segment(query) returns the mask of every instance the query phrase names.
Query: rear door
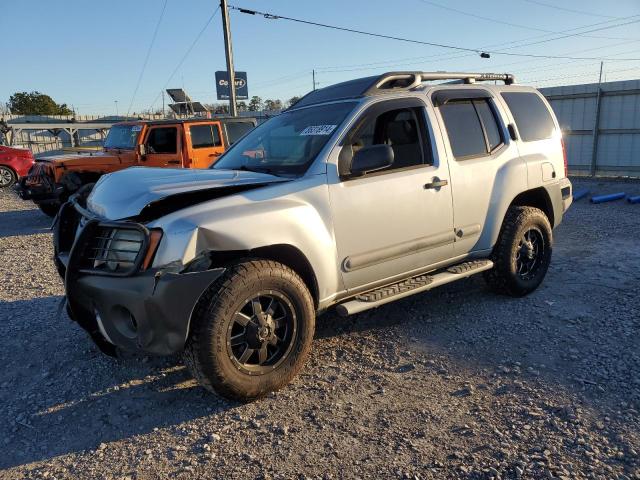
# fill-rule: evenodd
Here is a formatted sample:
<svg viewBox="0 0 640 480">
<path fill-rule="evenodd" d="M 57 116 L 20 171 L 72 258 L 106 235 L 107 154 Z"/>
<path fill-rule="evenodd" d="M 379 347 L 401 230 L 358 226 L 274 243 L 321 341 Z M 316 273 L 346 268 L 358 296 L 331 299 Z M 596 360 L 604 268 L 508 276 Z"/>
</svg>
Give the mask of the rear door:
<svg viewBox="0 0 640 480">
<path fill-rule="evenodd" d="M 155 167 L 182 167 L 181 138 L 179 134 L 177 125 L 168 126 L 160 125 L 155 125 L 148 128 L 145 141 L 145 148 L 146 154 L 141 161 L 141 165 Z"/>
<path fill-rule="evenodd" d="M 187 130 L 190 141 L 188 148 L 190 163 L 188 166 L 192 168 L 208 168 L 224 151 L 219 121 L 210 123 L 195 123 L 188 125 Z"/>
<path fill-rule="evenodd" d="M 526 164 L 520 159 L 516 143 L 510 139 L 503 109 L 498 99 L 489 90 L 477 87 L 465 89 L 437 89 L 431 96 L 441 125 L 449 160 L 454 209 L 455 252 L 456 256 L 491 248 L 493 231 L 503 222 L 498 213 L 505 201 L 509 203 L 518 193 L 526 190 L 527 178 Z"/>
</svg>

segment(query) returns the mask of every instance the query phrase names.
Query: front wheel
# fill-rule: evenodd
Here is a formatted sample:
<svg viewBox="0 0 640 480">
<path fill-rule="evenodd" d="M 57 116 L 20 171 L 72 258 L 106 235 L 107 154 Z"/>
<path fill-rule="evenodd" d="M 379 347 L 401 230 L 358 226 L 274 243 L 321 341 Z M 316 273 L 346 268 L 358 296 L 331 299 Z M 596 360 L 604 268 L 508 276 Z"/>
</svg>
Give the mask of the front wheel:
<svg viewBox="0 0 640 480">
<path fill-rule="evenodd" d="M 315 326 L 315 309 L 310 293 L 304 282 L 293 270 L 279 263 L 265 260 L 247 260 L 231 266 L 203 295 L 194 311 L 189 337 L 185 346 L 184 357 L 185 363 L 199 383 L 207 389 L 232 399 L 249 400 L 261 397 L 286 385 L 301 369 L 311 348 Z"/>
<path fill-rule="evenodd" d="M 493 253 L 494 268 L 484 274 L 485 279 L 490 287 L 495 291 L 513 296 L 523 296 L 535 290 L 543 281 L 550 263 L 552 251 L 552 230 L 548 219 L 544 213 L 539 209 L 532 207 L 513 206 L 509 208 Z"/>
<path fill-rule="evenodd" d="M 10 168 L 4 165 L 0 165 L 0 188 L 7 188 L 13 186 L 17 180 L 17 177 L 14 171 Z"/>
</svg>

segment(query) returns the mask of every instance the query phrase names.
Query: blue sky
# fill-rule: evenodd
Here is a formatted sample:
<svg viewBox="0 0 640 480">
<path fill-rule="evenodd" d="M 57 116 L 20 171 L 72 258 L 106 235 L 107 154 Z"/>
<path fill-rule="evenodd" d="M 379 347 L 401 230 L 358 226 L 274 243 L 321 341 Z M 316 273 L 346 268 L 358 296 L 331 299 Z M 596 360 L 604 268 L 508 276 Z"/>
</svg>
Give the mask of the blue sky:
<svg viewBox="0 0 640 480">
<path fill-rule="evenodd" d="M 517 46 L 560 36 L 549 32 L 575 33 L 640 19 L 640 0 L 618 0 L 611 2 L 584 0 L 501 0 L 466 1 L 428 0 L 322 0 L 229 0 L 232 5 L 378 33 L 479 49 L 492 45 L 491 51 L 512 47 L 508 52 L 595 57 L 640 58 L 640 23 L 527 46 Z M 37 90 L 51 95 L 56 101 L 74 105 L 79 114 L 114 114 L 116 99 L 120 114 L 127 112 L 164 0 L 116 0 L 102 1 L 0 0 L 0 30 L 3 40 L 3 65 L 0 77 L 0 102 L 6 101 L 13 92 Z M 515 74 L 520 82 L 541 86 L 597 82 L 600 61 L 520 58 L 495 54 L 488 60 L 473 54 L 382 39 L 231 12 L 231 21 L 236 69 L 248 72 L 249 94 L 284 100 L 312 89 L 312 69 L 316 69 L 320 87 L 344 80 L 399 69 L 409 70 L 508 71 Z M 160 92 L 215 8 L 217 0 L 169 0 L 131 112 L 161 106 Z M 225 69 L 221 18 L 218 12 L 167 87 L 184 87 L 195 101 L 215 102 L 214 71 Z M 606 80 L 640 78 L 640 61 L 605 61 Z"/>
</svg>

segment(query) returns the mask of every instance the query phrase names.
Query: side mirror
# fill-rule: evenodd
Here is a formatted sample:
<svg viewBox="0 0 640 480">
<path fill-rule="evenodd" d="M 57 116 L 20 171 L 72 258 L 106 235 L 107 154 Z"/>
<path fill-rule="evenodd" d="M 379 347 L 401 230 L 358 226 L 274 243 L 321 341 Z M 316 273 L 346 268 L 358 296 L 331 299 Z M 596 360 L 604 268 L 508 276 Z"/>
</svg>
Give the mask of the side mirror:
<svg viewBox="0 0 640 480">
<path fill-rule="evenodd" d="M 365 147 L 359 150 L 353 157 L 350 170 L 351 174 L 357 176 L 384 169 L 392 165 L 394 161 L 394 153 L 391 146 L 383 144 L 382 144 Z"/>
<path fill-rule="evenodd" d="M 138 153 L 141 157 L 144 157 L 146 154 L 146 146 L 143 144 L 137 145 Z"/>
</svg>

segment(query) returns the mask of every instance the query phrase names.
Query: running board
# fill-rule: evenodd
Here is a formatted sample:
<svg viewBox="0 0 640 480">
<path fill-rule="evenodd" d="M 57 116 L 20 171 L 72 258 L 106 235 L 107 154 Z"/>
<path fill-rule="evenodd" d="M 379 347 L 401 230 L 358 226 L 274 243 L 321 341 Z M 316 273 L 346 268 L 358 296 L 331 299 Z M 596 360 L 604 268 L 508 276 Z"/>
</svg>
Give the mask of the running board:
<svg viewBox="0 0 640 480">
<path fill-rule="evenodd" d="M 339 315 L 346 316 L 361 312 L 415 294 L 449 283 L 466 278 L 477 273 L 493 268 L 493 261 L 485 259 L 465 262 L 428 274 L 418 275 L 402 281 L 360 294 L 352 299 L 337 305 L 336 309 Z"/>
</svg>

